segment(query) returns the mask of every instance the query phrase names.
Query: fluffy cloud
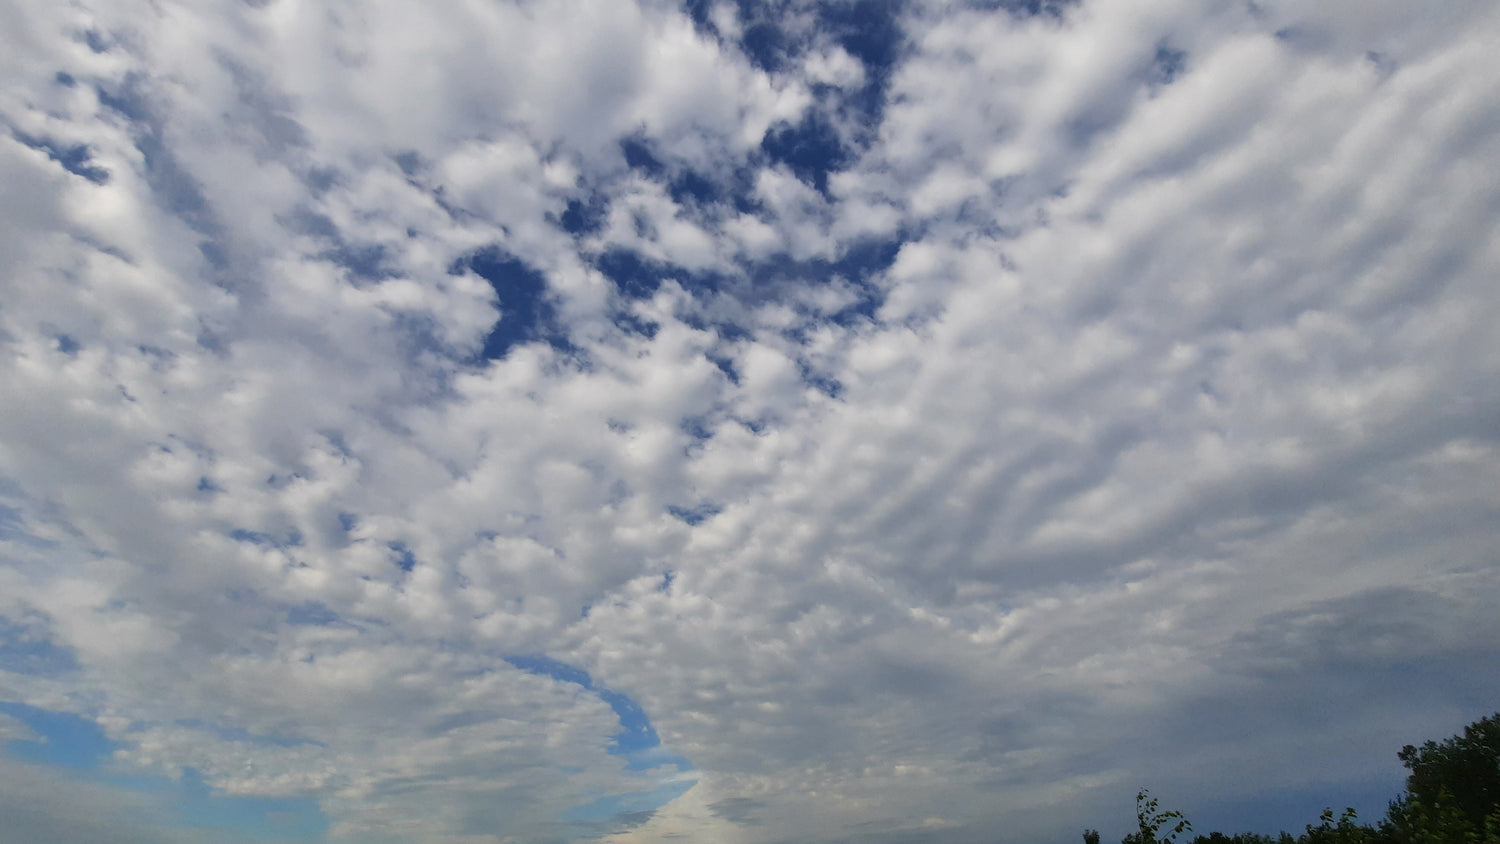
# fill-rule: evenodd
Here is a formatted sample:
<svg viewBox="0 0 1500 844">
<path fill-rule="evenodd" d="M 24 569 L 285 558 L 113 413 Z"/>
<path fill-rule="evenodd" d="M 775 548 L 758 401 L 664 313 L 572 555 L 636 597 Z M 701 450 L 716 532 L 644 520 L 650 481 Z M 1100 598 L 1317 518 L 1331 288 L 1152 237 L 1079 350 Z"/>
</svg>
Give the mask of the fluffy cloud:
<svg viewBox="0 0 1500 844">
<path fill-rule="evenodd" d="M 91 836 L 67 824 L 139 826 L 179 810 L 131 782 L 202 784 L 222 799 L 314 800 L 334 840 L 976 842 L 1006 833 L 1058 840 L 1126 817 L 1133 789 L 1148 783 L 1209 821 L 1278 788 L 1330 802 L 1385 798 L 1400 744 L 1449 731 L 1494 705 L 1498 676 L 1500 355 L 1495 343 L 1500 92 L 1487 40 L 1500 18 L 1474 4 L 1418 16 L 1401 4 L 1244 4 L 692 3 L 144 4 L 17 4 L 4 13 L 0 356 L 0 699 L 96 724 L 108 742 L 107 777 L 8 760 L 0 776 L 21 783 L 32 766 L 101 807 L 92 821 L 42 799 L 0 805 L 36 841 Z M 10 747 L 37 747 L 36 726 L 2 720 Z"/>
</svg>

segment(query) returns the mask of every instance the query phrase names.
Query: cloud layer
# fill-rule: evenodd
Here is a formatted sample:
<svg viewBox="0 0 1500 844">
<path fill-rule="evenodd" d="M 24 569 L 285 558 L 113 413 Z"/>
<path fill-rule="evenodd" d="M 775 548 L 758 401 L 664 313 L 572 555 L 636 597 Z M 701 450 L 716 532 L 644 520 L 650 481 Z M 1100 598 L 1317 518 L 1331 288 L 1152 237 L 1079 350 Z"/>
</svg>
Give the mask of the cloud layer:
<svg viewBox="0 0 1500 844">
<path fill-rule="evenodd" d="M 1492 48 L 1500 17 L 1485 4 L 1249 3 L 688 2 L 174 3 L 12 3 L 0 15 L 0 396 L 0 687 L 3 818 L 37 842 L 114 832 L 123 840 L 304 840 L 482 842 L 710 840 L 732 844 L 1058 840 L 1128 820 L 1130 795 L 1144 783 L 1205 822 L 1299 826 L 1326 802 L 1381 807 L 1400 779 L 1394 749 L 1489 713 L 1500 698 L 1500 289 L 1500 74 Z M 61 771 L 22 714 L 44 711 L 98 726 L 108 750 L 89 771 Z M 212 830 L 171 796 L 200 785 L 213 805 L 315 806 L 326 824 L 276 830 L 274 810 Z"/>
</svg>

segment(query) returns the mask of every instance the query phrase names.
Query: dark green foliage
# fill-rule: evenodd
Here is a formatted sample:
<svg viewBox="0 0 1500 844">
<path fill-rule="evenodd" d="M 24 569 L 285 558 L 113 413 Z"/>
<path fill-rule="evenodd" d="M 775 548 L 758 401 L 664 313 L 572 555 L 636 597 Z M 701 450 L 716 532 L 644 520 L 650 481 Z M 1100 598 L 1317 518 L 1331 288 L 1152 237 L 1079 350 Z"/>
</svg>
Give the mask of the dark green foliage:
<svg viewBox="0 0 1500 844">
<path fill-rule="evenodd" d="M 1325 808 L 1320 816 L 1319 826 L 1307 825 L 1305 834 L 1297 839 L 1299 844 L 1381 844 L 1388 840 L 1388 836 L 1380 830 L 1357 824 L 1357 812 L 1352 808 L 1346 808 L 1335 820 L 1332 808 Z"/>
<path fill-rule="evenodd" d="M 1296 839 L 1288 833 L 1283 832 L 1278 836 L 1265 835 L 1254 833 L 1239 833 L 1232 835 L 1226 835 L 1217 831 L 1208 834 L 1195 837 L 1190 844 L 1295 844 Z"/>
<path fill-rule="evenodd" d="M 1138 832 L 1126 835 L 1122 840 L 1122 844 L 1174 844 L 1177 837 L 1184 832 L 1191 832 L 1192 826 L 1182 812 L 1174 810 L 1161 810 L 1157 799 L 1151 796 L 1148 790 L 1142 788 L 1136 796 Z M 1163 834 L 1162 829 L 1169 826 L 1170 830 Z"/>
<path fill-rule="evenodd" d="M 1409 770 L 1405 794 L 1391 804 L 1386 825 L 1397 837 L 1418 844 L 1428 842 L 1500 842 L 1500 712 L 1467 726 L 1462 733 L 1439 742 L 1429 741 L 1418 747 L 1406 745 L 1397 756 Z"/>
<path fill-rule="evenodd" d="M 1386 817 L 1375 826 L 1359 823 L 1353 807 L 1336 816 L 1331 808 L 1323 810 L 1317 826 L 1309 824 L 1303 834 L 1295 837 L 1284 831 L 1277 837 L 1246 832 L 1230 836 L 1217 832 L 1196 836 L 1186 844 L 1500 844 L 1500 712 L 1466 726 L 1462 734 L 1437 742 L 1431 740 L 1418 747 L 1407 745 L 1397 755 L 1409 771 L 1405 793 L 1391 803 Z M 1136 796 L 1138 831 L 1125 836 L 1121 844 L 1175 844 L 1178 836 L 1193 829 L 1190 823 L 1180 811 L 1164 811 L 1144 788 Z M 1083 832 L 1085 844 L 1099 844 L 1099 832 L 1089 828 Z"/>
</svg>

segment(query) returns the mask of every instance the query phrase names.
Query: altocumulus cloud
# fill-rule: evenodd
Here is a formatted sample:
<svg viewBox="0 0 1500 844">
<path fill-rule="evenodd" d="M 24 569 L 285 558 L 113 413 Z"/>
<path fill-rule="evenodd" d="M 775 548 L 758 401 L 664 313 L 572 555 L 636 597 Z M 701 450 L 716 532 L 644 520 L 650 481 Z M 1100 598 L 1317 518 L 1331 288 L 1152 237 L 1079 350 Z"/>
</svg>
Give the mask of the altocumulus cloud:
<svg viewBox="0 0 1500 844">
<path fill-rule="evenodd" d="M 1394 747 L 1454 730 L 1500 700 L 1500 75 L 1493 4 L 1089 2 L 507 2 L 15 2 L 0 17 L 0 820 L 14 840 L 560 842 L 968 842 L 1071 839 L 1083 822 L 1120 834 L 1134 789 L 1147 783 L 1206 826 L 1301 827 L 1327 802 L 1377 812 L 1400 782 Z"/>
</svg>

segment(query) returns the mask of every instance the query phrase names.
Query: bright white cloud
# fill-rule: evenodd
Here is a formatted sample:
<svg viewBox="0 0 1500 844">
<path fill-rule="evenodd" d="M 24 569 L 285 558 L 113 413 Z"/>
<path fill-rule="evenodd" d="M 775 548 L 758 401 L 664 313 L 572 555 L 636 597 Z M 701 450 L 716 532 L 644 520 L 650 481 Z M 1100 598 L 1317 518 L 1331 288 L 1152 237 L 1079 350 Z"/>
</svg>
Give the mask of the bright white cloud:
<svg viewBox="0 0 1500 844">
<path fill-rule="evenodd" d="M 1500 688 L 1497 555 L 1500 271 L 1500 83 L 1491 46 L 1500 18 L 1478 3 L 1416 13 L 1403 4 L 1080 3 L 1034 15 L 964 3 L 862 4 L 457 3 L 165 5 L 16 3 L 2 14 L 0 194 L 0 700 L 84 718 L 107 737 L 110 776 L 202 781 L 217 794 L 317 801 L 332 840 L 395 841 L 981 841 L 1003 831 L 1051 840 L 1120 821 L 1143 783 L 1204 814 L 1278 788 L 1337 804 L 1395 784 L 1393 749 L 1484 715 Z M 103 825 L 148 841 L 182 833 L 166 797 L 6 757 L 1 812 L 31 842 L 86 837 Z M 33 767 L 100 808 L 86 819 L 36 792 Z M 638 716 L 660 735 L 660 747 L 625 748 Z M 30 742 L 34 727 L 4 716 L 0 739 Z M 482 359 L 498 319 L 505 356 Z"/>
</svg>

